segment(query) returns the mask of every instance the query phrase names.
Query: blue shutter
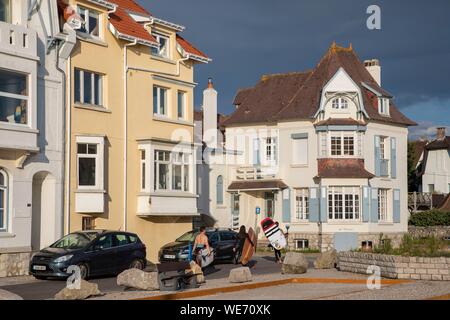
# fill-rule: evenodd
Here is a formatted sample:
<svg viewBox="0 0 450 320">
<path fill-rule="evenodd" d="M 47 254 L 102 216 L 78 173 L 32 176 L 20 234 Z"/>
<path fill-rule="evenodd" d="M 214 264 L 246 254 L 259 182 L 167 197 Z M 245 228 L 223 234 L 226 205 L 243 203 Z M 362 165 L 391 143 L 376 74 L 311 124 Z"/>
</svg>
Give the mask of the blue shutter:
<svg viewBox="0 0 450 320">
<path fill-rule="evenodd" d="M 218 205 L 222 205 L 223 203 L 223 178 L 222 176 L 218 176 L 217 178 L 216 185 L 216 202 Z"/>
<path fill-rule="evenodd" d="M 257 138 L 256 137 L 253 141 L 253 164 L 256 165 L 260 165 L 260 140 Z"/>
<path fill-rule="evenodd" d="M 381 174 L 381 159 L 380 140 L 380 136 L 374 136 L 374 156 L 375 164 L 374 162 L 375 168 L 375 174 L 376 176 L 380 176 Z"/>
<path fill-rule="evenodd" d="M 284 223 L 288 223 L 291 222 L 291 190 L 287 188 L 283 190 L 282 195 L 283 199 L 282 200 L 282 220 Z"/>
<path fill-rule="evenodd" d="M 319 188 L 315 187 L 311 187 L 313 188 L 310 188 L 309 209 L 309 221 L 312 222 L 319 222 Z"/>
<path fill-rule="evenodd" d="M 393 222 L 396 223 L 400 223 L 400 217 L 401 213 L 400 206 L 400 189 L 394 189 L 393 192 Z"/>
<path fill-rule="evenodd" d="M 396 178 L 396 138 L 392 137 L 391 140 L 391 176 L 392 178 Z"/>
<path fill-rule="evenodd" d="M 370 220 L 370 208 L 371 192 L 371 188 L 367 186 L 363 186 L 362 193 L 362 214 L 363 222 L 369 222 Z"/>
<path fill-rule="evenodd" d="M 323 222 L 327 222 L 328 215 L 327 196 L 328 198 L 327 191 L 327 187 L 323 186 L 320 190 L 321 190 L 320 195 L 320 221 Z"/>
<path fill-rule="evenodd" d="M 378 188 L 371 188 L 371 222 L 378 222 Z"/>
</svg>

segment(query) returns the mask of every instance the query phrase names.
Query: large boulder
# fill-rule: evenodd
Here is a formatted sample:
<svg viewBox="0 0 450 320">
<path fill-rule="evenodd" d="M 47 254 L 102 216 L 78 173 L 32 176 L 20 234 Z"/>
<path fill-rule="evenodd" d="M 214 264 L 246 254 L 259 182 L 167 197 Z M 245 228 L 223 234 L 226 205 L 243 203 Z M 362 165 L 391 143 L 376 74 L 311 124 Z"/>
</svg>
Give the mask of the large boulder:
<svg viewBox="0 0 450 320">
<path fill-rule="evenodd" d="M 235 268 L 231 270 L 230 269 L 229 279 L 228 277 L 229 282 L 234 283 L 240 283 L 252 281 L 252 275 L 250 269 L 247 267 L 238 267 L 240 268 Z"/>
<path fill-rule="evenodd" d="M 0 300 L 23 300 L 22 296 L 21 298 L 20 296 L 8 291 L 0 289 Z"/>
<path fill-rule="evenodd" d="M 92 296 L 97 296 L 102 294 L 98 288 L 98 285 L 95 283 L 91 283 L 85 280 L 81 280 L 80 287 L 79 289 L 73 288 L 65 288 L 60 291 L 55 295 L 54 300 L 81 300 L 86 299 Z"/>
<path fill-rule="evenodd" d="M 331 250 L 327 251 L 320 254 L 317 258 L 314 263 L 314 267 L 317 269 L 334 269 L 337 262 L 337 251 L 334 249 Z"/>
<path fill-rule="evenodd" d="M 306 258 L 302 253 L 294 252 L 287 252 L 282 265 L 282 269 L 281 270 L 282 274 L 299 274 L 306 273 L 308 268 L 308 262 Z"/>
<path fill-rule="evenodd" d="M 117 280 L 117 285 L 121 286 L 125 286 L 127 288 L 132 288 L 140 290 L 150 291 L 159 290 L 158 276 L 158 272 L 145 272 L 139 269 L 134 268 L 130 269 L 124 271 L 118 275 Z"/>
<path fill-rule="evenodd" d="M 190 264 L 190 269 L 186 270 L 186 272 L 192 272 L 195 276 L 196 274 L 196 280 L 197 284 L 205 283 L 205 278 L 202 269 L 195 261 L 191 261 Z"/>
</svg>

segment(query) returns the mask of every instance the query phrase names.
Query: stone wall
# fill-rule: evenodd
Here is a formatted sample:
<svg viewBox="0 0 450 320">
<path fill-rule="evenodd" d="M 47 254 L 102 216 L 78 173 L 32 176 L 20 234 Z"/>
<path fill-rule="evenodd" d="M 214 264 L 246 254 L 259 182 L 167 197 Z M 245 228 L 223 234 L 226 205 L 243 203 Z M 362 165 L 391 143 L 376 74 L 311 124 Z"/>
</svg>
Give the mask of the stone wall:
<svg viewBox="0 0 450 320">
<path fill-rule="evenodd" d="M 440 257 L 435 258 L 419 257 L 407 257 L 367 253 L 357 252 L 340 252 L 338 255 L 338 269 L 342 271 L 352 272 L 356 273 L 367 274 L 367 268 L 372 265 L 380 267 L 382 277 L 397 279 L 404 279 L 450 281 L 450 258 Z"/>
<path fill-rule="evenodd" d="M 0 253 L 0 277 L 6 277 L 17 276 L 28 275 L 30 258 L 32 253 L 28 252 L 23 252 L 21 253 Z"/>
<path fill-rule="evenodd" d="M 425 227 L 409 226 L 408 228 L 408 232 L 412 237 L 417 238 L 422 238 L 427 237 L 434 236 L 439 238 L 450 237 L 450 226 L 437 226 Z"/>
</svg>

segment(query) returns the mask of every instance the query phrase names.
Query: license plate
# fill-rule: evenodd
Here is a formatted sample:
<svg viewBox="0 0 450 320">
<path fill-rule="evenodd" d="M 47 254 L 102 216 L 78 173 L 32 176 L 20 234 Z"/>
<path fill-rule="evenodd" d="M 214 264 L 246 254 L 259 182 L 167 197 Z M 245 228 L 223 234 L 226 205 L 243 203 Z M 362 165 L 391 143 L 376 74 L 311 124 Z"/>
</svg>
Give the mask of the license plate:
<svg viewBox="0 0 450 320">
<path fill-rule="evenodd" d="M 33 270 L 44 271 L 46 270 L 46 266 L 36 265 L 34 265 L 33 268 Z"/>
<path fill-rule="evenodd" d="M 175 259 L 176 258 L 175 255 L 164 255 L 164 258 L 167 259 Z"/>
</svg>

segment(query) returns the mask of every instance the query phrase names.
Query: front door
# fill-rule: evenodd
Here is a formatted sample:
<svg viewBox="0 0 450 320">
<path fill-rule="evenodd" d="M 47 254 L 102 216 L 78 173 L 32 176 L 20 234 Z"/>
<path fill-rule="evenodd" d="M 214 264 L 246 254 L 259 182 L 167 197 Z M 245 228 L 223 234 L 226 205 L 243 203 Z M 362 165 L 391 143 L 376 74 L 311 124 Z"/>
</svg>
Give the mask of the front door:
<svg viewBox="0 0 450 320">
<path fill-rule="evenodd" d="M 239 227 L 239 213 L 240 209 L 239 202 L 239 198 L 240 198 L 239 194 L 235 193 L 234 193 L 232 194 L 231 195 L 231 208 L 232 224 L 232 228 L 233 230 L 237 230 Z"/>
<path fill-rule="evenodd" d="M 274 193 L 265 193 L 265 201 L 266 217 L 274 219 L 275 204 L 274 197 Z"/>
</svg>

